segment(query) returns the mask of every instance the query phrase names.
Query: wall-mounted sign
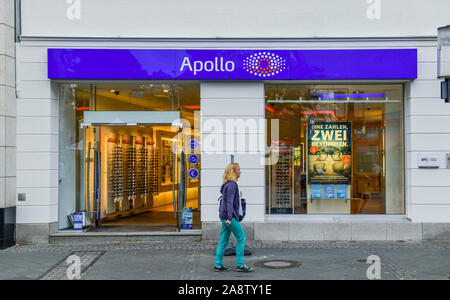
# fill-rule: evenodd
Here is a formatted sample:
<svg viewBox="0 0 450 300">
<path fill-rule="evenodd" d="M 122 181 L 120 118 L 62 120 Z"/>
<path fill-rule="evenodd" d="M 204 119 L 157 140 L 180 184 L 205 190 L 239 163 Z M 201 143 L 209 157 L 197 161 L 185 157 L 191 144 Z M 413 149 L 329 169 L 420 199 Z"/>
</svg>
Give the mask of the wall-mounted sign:
<svg viewBox="0 0 450 300">
<path fill-rule="evenodd" d="M 308 160 L 309 164 L 308 173 L 308 184 L 351 184 L 351 123 L 347 122 L 325 123 L 308 123 Z"/>
<path fill-rule="evenodd" d="M 196 154 L 192 154 L 188 156 L 188 160 L 191 165 L 196 165 L 199 161 L 199 156 Z"/>
<path fill-rule="evenodd" d="M 151 80 L 336 80 L 413 79 L 417 78 L 417 49 L 362 49 L 298 50 L 233 50 L 213 49 L 197 50 L 185 49 L 48 49 L 48 79 Z"/>
<path fill-rule="evenodd" d="M 437 153 L 419 153 L 418 158 L 418 167 L 421 168 L 430 169 L 434 169 L 439 168 L 440 161 L 439 160 L 439 154 Z"/>
<path fill-rule="evenodd" d="M 198 169 L 194 168 L 193 168 L 189 170 L 188 173 L 189 178 L 192 180 L 198 179 L 199 175 L 199 173 Z"/>
</svg>

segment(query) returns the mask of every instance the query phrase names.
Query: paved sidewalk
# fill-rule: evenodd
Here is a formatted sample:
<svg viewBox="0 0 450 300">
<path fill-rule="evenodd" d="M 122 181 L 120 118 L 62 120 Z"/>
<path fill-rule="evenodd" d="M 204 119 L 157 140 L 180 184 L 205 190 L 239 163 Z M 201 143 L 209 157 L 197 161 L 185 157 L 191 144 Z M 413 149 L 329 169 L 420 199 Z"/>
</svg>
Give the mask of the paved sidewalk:
<svg viewBox="0 0 450 300">
<path fill-rule="evenodd" d="M 67 257 L 75 254 L 81 258 L 82 272 L 82 279 L 88 280 L 105 279 L 134 279 L 209 280 L 213 279 L 222 280 L 327 279 L 350 279 L 363 280 L 367 279 L 366 273 L 369 266 L 365 261 L 369 255 L 378 255 L 381 260 L 381 280 L 413 280 L 426 279 L 449 280 L 450 272 L 450 242 L 441 241 L 427 242 L 373 242 L 273 243 L 251 242 L 247 244 L 253 250 L 253 255 L 244 257 L 248 265 L 258 265 L 258 262 L 269 260 L 284 260 L 302 262 L 299 267 L 284 269 L 272 269 L 255 266 L 253 273 L 225 272 L 219 273 L 213 272 L 213 266 L 216 242 L 116 242 L 97 244 L 16 246 L 0 252 L 0 280 L 11 279 L 66 279 Z M 235 256 L 229 256 L 224 259 L 225 266 L 235 267 Z"/>
</svg>

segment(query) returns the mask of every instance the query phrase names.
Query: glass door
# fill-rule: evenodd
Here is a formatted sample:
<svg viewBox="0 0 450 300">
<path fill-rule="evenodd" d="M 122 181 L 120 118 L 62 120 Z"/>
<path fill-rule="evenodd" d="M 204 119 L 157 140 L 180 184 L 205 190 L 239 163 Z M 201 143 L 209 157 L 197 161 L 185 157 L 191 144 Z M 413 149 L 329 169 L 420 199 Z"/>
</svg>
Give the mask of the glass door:
<svg viewBox="0 0 450 300">
<path fill-rule="evenodd" d="M 199 176 L 200 159 L 187 162 L 190 153 L 185 153 L 185 160 L 180 159 L 181 153 L 174 154 L 171 149 L 172 141 L 178 133 L 172 122 L 176 120 L 186 120 L 191 129 L 190 135 L 200 141 L 199 135 L 194 126 L 199 119 L 200 101 L 200 84 L 148 83 L 138 84 L 62 84 L 60 89 L 59 164 L 59 188 L 58 223 L 61 230 L 73 228 L 69 220 L 75 212 L 86 213 L 88 225 L 98 225 L 98 230 L 120 231 L 175 230 L 180 226 L 177 211 L 183 211 L 184 207 L 192 207 L 194 218 L 194 228 L 201 229 L 200 216 L 200 176 L 191 177 L 184 175 L 184 186 L 181 190 L 180 173 L 187 174 L 189 170 L 196 169 Z M 185 162 L 185 168 L 180 169 L 180 165 Z"/>
<path fill-rule="evenodd" d="M 381 122 L 362 122 L 353 124 L 354 137 L 354 150 L 355 156 L 353 166 L 353 199 L 351 209 L 352 214 L 385 214 L 385 196 L 383 187 L 384 183 L 383 167 L 384 157 L 383 149 L 384 133 L 383 127 Z"/>
<path fill-rule="evenodd" d="M 103 126 L 97 125 L 84 128 L 84 179 L 80 179 L 84 184 L 84 203 L 78 206 L 84 207 L 91 222 L 96 227 L 111 229 L 126 226 L 139 230 L 143 229 L 171 231 L 181 229 L 183 221 L 183 213 L 186 207 L 191 207 L 193 211 L 195 227 L 200 225 L 198 198 L 199 179 L 188 177 L 188 170 L 192 168 L 193 161 L 188 162 L 189 157 L 183 149 L 183 142 L 171 126 Z"/>
</svg>

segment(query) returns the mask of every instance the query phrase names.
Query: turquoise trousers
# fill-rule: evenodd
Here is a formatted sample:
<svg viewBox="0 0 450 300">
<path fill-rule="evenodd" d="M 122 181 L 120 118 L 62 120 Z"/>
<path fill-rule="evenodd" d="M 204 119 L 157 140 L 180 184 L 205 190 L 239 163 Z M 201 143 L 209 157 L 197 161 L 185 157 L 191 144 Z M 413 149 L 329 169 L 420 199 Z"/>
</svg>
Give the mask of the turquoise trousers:
<svg viewBox="0 0 450 300">
<path fill-rule="evenodd" d="M 215 266 L 223 266 L 223 259 L 226 248 L 229 242 L 230 236 L 232 232 L 237 241 L 236 250 L 236 266 L 238 267 L 244 264 L 244 251 L 245 243 L 246 239 L 245 234 L 241 225 L 240 222 L 233 218 L 230 226 L 226 225 L 226 220 L 221 220 L 222 224 L 221 234 L 219 243 L 216 252 L 216 257 Z"/>
</svg>

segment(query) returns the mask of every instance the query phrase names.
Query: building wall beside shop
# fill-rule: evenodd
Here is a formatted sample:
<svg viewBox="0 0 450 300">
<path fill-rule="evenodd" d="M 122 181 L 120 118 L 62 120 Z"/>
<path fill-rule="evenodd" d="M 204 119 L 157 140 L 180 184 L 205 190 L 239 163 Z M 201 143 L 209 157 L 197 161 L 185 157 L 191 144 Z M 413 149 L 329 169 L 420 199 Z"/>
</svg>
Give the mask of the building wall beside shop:
<svg viewBox="0 0 450 300">
<path fill-rule="evenodd" d="M 46 52 L 49 47 L 73 47 L 73 43 L 61 41 L 23 41 L 17 46 L 18 86 L 17 171 L 17 192 L 26 194 L 26 201 L 17 202 L 18 237 L 25 242 L 42 242 L 56 226 L 58 205 L 58 84 L 47 79 L 47 61 Z M 344 45 L 331 41 L 314 42 L 314 48 L 418 48 L 418 79 L 405 85 L 406 187 L 406 215 L 416 225 L 412 239 L 422 239 L 422 223 L 449 222 L 450 203 L 446 195 L 450 189 L 450 184 L 445 181 L 450 175 L 444 161 L 445 154 L 450 151 L 450 145 L 446 145 L 450 133 L 443 124 L 450 124 L 450 109 L 439 97 L 439 81 L 436 77 L 436 40 L 402 41 L 359 41 L 355 40 Z M 202 82 L 201 90 L 203 121 L 216 118 L 223 120 L 229 117 L 248 118 L 264 118 L 264 87 L 263 83 Z M 265 215 L 264 167 L 259 164 L 262 153 L 236 155 L 235 160 L 241 163 L 244 172 L 241 184 L 249 202 L 249 214 L 245 222 L 248 236 L 260 239 L 290 239 L 285 235 L 273 235 L 269 229 L 259 230 L 260 223 L 267 222 L 278 224 L 276 220 Z M 220 155 L 209 155 L 206 149 L 202 161 L 202 218 L 204 231 L 217 226 L 217 204 L 223 168 L 229 161 L 231 153 Z M 438 152 L 441 156 L 441 168 L 437 170 L 418 169 L 417 158 L 420 152 Z M 310 42 L 285 43 L 281 45 L 268 41 L 253 47 L 266 48 L 310 48 Z M 369 239 L 386 239 L 388 235 L 388 221 L 381 220 L 381 230 L 375 235 L 362 238 Z M 79 46 L 87 48 L 114 48 L 117 46 L 99 42 L 85 42 Z M 144 47 L 149 48 L 162 47 L 156 43 L 142 42 L 138 44 L 121 43 L 122 48 Z M 315 239 L 321 240 L 327 235 L 325 231 L 326 223 L 310 225 L 320 229 Z M 197 48 L 196 42 L 186 43 L 174 42 L 172 47 L 165 44 L 166 48 L 178 47 Z M 304 217 L 290 223 L 294 226 L 309 223 Z M 222 48 L 221 42 L 211 42 L 211 47 Z M 265 135 L 264 131 L 259 130 L 258 134 Z M 425 229 L 423 237 L 428 237 Z M 355 235 L 352 239 L 361 238 Z M 312 238 L 309 234 L 304 238 Z"/>
<path fill-rule="evenodd" d="M 260 38 L 308 38 L 327 37 L 331 38 L 352 37 L 362 38 L 436 36 L 436 28 L 448 25 L 448 12 L 450 4 L 447 0 L 398 0 L 394 1 L 384 0 L 371 1 L 357 0 L 336 1 L 332 0 L 311 1 L 307 0 L 280 0 L 275 4 L 269 0 L 230 0 L 226 2 L 205 0 L 174 0 L 167 2 L 156 0 L 134 0 L 129 3 L 122 0 L 76 0 L 72 1 L 48 0 L 22 0 L 22 35 L 28 37 L 38 37 L 143 38 Z"/>
<path fill-rule="evenodd" d="M 17 65 L 18 80 L 17 91 L 17 193 L 23 195 L 23 201 L 17 201 L 17 238 L 19 243 L 48 243 L 49 233 L 57 229 L 58 195 L 58 137 L 58 86 L 47 79 L 46 72 L 47 67 L 46 48 L 25 47 L 20 43 L 16 50 L 18 56 Z"/>
<path fill-rule="evenodd" d="M 248 238 L 278 240 L 301 239 L 329 240 L 338 239 L 371 240 L 436 238 L 448 236 L 450 219 L 450 169 L 446 168 L 445 155 L 450 152 L 450 107 L 441 100 L 437 68 L 436 28 L 447 25 L 450 2 L 443 0 L 434 2 L 415 0 L 383 1 L 381 18 L 368 18 L 369 5 L 366 1 L 352 0 L 354 10 L 335 1 L 286 1 L 278 4 L 277 8 L 264 9 L 266 1 L 249 1 L 242 12 L 234 7 L 242 7 L 242 1 L 234 1 L 225 8 L 206 0 L 178 1 L 160 6 L 160 1 L 137 0 L 132 6 L 120 0 L 75 1 L 71 4 L 57 0 L 22 0 L 22 27 L 21 40 L 16 49 L 17 81 L 17 191 L 26 199 L 17 203 L 18 242 L 32 243 L 48 242 L 48 234 L 57 228 L 58 212 L 58 163 L 58 85 L 47 78 L 47 48 L 164 48 L 193 49 L 197 48 L 234 49 L 368 49 L 413 48 L 418 50 L 418 79 L 405 84 L 405 189 L 406 215 L 393 223 L 382 218 L 377 221 L 363 216 L 333 221 L 307 216 L 292 220 L 277 219 L 265 215 L 264 167 L 259 166 L 260 153 L 235 156 L 243 169 L 241 185 L 249 203 L 249 214 L 244 222 Z M 224 119 L 231 116 L 264 118 L 264 85 L 260 83 L 221 83 L 202 82 L 202 119 Z M 203 148 L 202 167 L 202 216 L 205 238 L 216 238 L 219 191 L 223 167 L 229 162 L 229 154 L 211 155 Z M 421 152 L 440 154 L 440 168 L 432 170 L 419 169 L 417 159 Z M 244 12 L 256 13 L 255 18 L 241 18 Z M 168 9 L 166 5 L 174 5 L 175 9 Z"/>
<path fill-rule="evenodd" d="M 247 201 L 247 212 L 246 221 L 251 223 L 264 221 L 265 207 L 265 180 L 264 149 L 256 147 L 258 143 L 265 144 L 266 138 L 265 133 L 264 86 L 263 82 L 202 82 L 201 87 L 202 147 L 201 193 L 202 205 L 201 209 L 202 222 L 214 222 L 219 220 L 218 201 L 221 186 L 223 182 L 222 176 L 225 168 L 231 161 L 231 155 L 234 155 L 234 162 L 239 163 L 243 175 L 239 182 L 240 189 Z"/>
</svg>

